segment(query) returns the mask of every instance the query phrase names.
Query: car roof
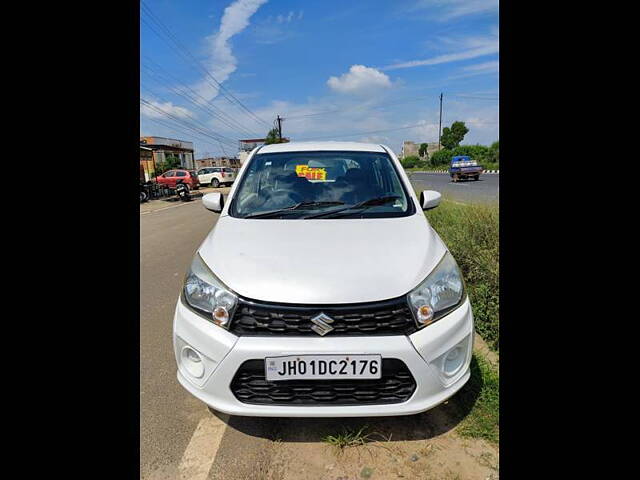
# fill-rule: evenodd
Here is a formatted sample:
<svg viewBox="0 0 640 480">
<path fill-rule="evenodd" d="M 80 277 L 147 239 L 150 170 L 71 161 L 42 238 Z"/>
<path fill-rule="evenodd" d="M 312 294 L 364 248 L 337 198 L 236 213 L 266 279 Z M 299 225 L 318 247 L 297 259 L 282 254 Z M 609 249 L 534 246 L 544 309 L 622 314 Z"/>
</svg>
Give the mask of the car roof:
<svg viewBox="0 0 640 480">
<path fill-rule="evenodd" d="M 328 141 L 321 142 L 290 142 L 286 143 L 265 145 L 257 152 L 258 154 L 269 153 L 297 152 L 302 151 L 357 151 L 380 152 L 386 152 L 382 145 L 370 143 L 350 142 Z"/>
</svg>

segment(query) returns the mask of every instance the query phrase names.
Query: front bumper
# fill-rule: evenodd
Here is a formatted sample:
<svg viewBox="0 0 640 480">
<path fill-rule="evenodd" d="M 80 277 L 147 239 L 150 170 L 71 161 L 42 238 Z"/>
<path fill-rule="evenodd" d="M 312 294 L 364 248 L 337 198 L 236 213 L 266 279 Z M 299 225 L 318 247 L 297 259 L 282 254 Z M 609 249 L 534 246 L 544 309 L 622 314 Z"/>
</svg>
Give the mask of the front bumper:
<svg viewBox="0 0 640 480">
<path fill-rule="evenodd" d="M 237 336 L 215 325 L 193 312 L 178 299 L 174 320 L 174 348 L 178 365 L 178 380 L 186 390 L 215 410 L 232 415 L 247 416 L 301 417 L 341 417 L 406 415 L 419 413 L 434 407 L 455 394 L 469 379 L 469 366 L 473 341 L 473 316 L 468 297 L 461 306 L 433 324 L 409 336 L 402 335 L 367 337 L 285 337 L 269 336 L 261 337 Z M 311 406 L 263 405 L 245 404 L 236 399 L 230 388 L 231 382 L 241 364 L 247 360 L 276 356 L 303 354 L 367 354 L 381 354 L 383 358 L 395 358 L 404 362 L 412 373 L 417 386 L 412 396 L 406 402 L 380 405 L 337 406 L 323 405 Z M 449 378 L 443 375 L 440 367 L 442 358 L 451 348 L 466 340 L 467 351 L 464 365 L 456 374 Z M 199 379 L 191 375 L 182 363 L 181 352 L 185 345 L 197 350 L 203 358 L 204 373 Z"/>
</svg>

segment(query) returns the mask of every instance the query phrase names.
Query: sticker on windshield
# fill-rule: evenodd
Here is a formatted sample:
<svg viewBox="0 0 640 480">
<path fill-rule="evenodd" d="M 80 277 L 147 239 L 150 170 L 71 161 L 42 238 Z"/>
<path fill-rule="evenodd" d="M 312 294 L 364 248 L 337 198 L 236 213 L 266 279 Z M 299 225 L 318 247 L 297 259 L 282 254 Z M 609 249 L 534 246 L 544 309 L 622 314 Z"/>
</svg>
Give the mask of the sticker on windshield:
<svg viewBox="0 0 640 480">
<path fill-rule="evenodd" d="M 296 174 L 300 177 L 305 177 L 309 180 L 313 180 L 326 181 L 327 173 L 325 168 L 315 167 L 310 167 L 307 165 L 296 165 Z"/>
</svg>

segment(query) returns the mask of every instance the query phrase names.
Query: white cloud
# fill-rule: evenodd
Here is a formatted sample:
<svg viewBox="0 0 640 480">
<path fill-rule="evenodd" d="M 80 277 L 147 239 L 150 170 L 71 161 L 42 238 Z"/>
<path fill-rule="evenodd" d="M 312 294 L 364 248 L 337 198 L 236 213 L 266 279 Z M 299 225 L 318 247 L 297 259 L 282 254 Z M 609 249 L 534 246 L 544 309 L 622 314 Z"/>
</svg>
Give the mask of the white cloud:
<svg viewBox="0 0 640 480">
<path fill-rule="evenodd" d="M 416 10 L 427 9 L 433 13 L 433 18 L 437 19 L 441 21 L 446 21 L 464 16 L 488 13 L 498 11 L 499 0 L 421 0 L 416 3 L 411 10 Z"/>
<path fill-rule="evenodd" d="M 327 84 L 331 89 L 340 93 L 353 94 L 366 94 L 391 87 L 392 83 L 388 76 L 375 68 L 367 67 L 363 65 L 352 65 L 348 72 L 338 77 L 332 76 L 328 79 Z"/>
<path fill-rule="evenodd" d="M 441 38 L 440 43 L 447 46 L 457 48 L 457 51 L 445 54 L 438 55 L 427 59 L 397 63 L 381 68 L 381 70 L 391 70 L 441 64 L 470 59 L 492 54 L 499 54 L 499 39 L 497 33 L 492 30 L 492 34 L 488 36 L 476 37 L 467 37 L 460 39 Z"/>
<path fill-rule="evenodd" d="M 147 100 L 152 106 L 167 113 L 179 118 L 188 118 L 193 116 L 192 112 L 186 108 L 174 105 L 170 102 L 163 103 L 154 101 Z M 165 114 L 145 104 L 141 104 L 140 113 L 145 116 L 151 118 L 164 118 Z"/>
<path fill-rule="evenodd" d="M 496 59 L 496 61 L 491 61 L 478 64 L 471 65 L 463 68 L 464 71 L 477 72 L 487 72 L 487 71 L 491 72 L 499 70 L 499 63 Z"/>
<path fill-rule="evenodd" d="M 289 23 L 295 20 L 296 20 L 296 15 L 295 11 L 289 11 L 287 15 L 285 17 L 284 14 L 279 14 L 276 18 L 276 22 L 279 23 Z M 297 20 L 301 19 L 303 15 L 303 11 L 302 10 L 298 13 Z M 271 17 L 272 16 L 268 17 L 267 22 L 271 22 Z"/>
<path fill-rule="evenodd" d="M 251 16 L 268 0 L 237 0 L 225 8 L 218 33 L 206 38 L 210 48 L 210 56 L 205 65 L 212 75 L 221 84 L 237 69 L 237 60 L 233 54 L 229 41 L 234 36 L 240 33 L 249 25 Z M 195 87 L 200 96 L 209 101 L 218 94 L 218 88 L 211 79 L 206 78 Z"/>
</svg>

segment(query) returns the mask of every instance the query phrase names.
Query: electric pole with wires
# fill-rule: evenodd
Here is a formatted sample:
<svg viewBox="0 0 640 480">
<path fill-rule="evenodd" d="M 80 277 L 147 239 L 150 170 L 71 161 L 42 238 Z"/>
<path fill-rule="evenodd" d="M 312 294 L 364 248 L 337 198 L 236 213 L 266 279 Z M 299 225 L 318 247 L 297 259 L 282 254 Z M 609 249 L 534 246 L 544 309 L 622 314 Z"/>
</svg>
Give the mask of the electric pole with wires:
<svg viewBox="0 0 640 480">
<path fill-rule="evenodd" d="M 279 141 L 282 142 L 282 130 L 281 123 L 282 119 L 278 114 L 277 117 L 277 121 L 278 129 Z"/>
<path fill-rule="evenodd" d="M 438 151 L 440 151 L 441 147 L 441 139 L 442 111 L 442 103 L 443 95 L 441 92 L 440 97 L 440 110 L 439 129 L 439 134 Z"/>
</svg>

